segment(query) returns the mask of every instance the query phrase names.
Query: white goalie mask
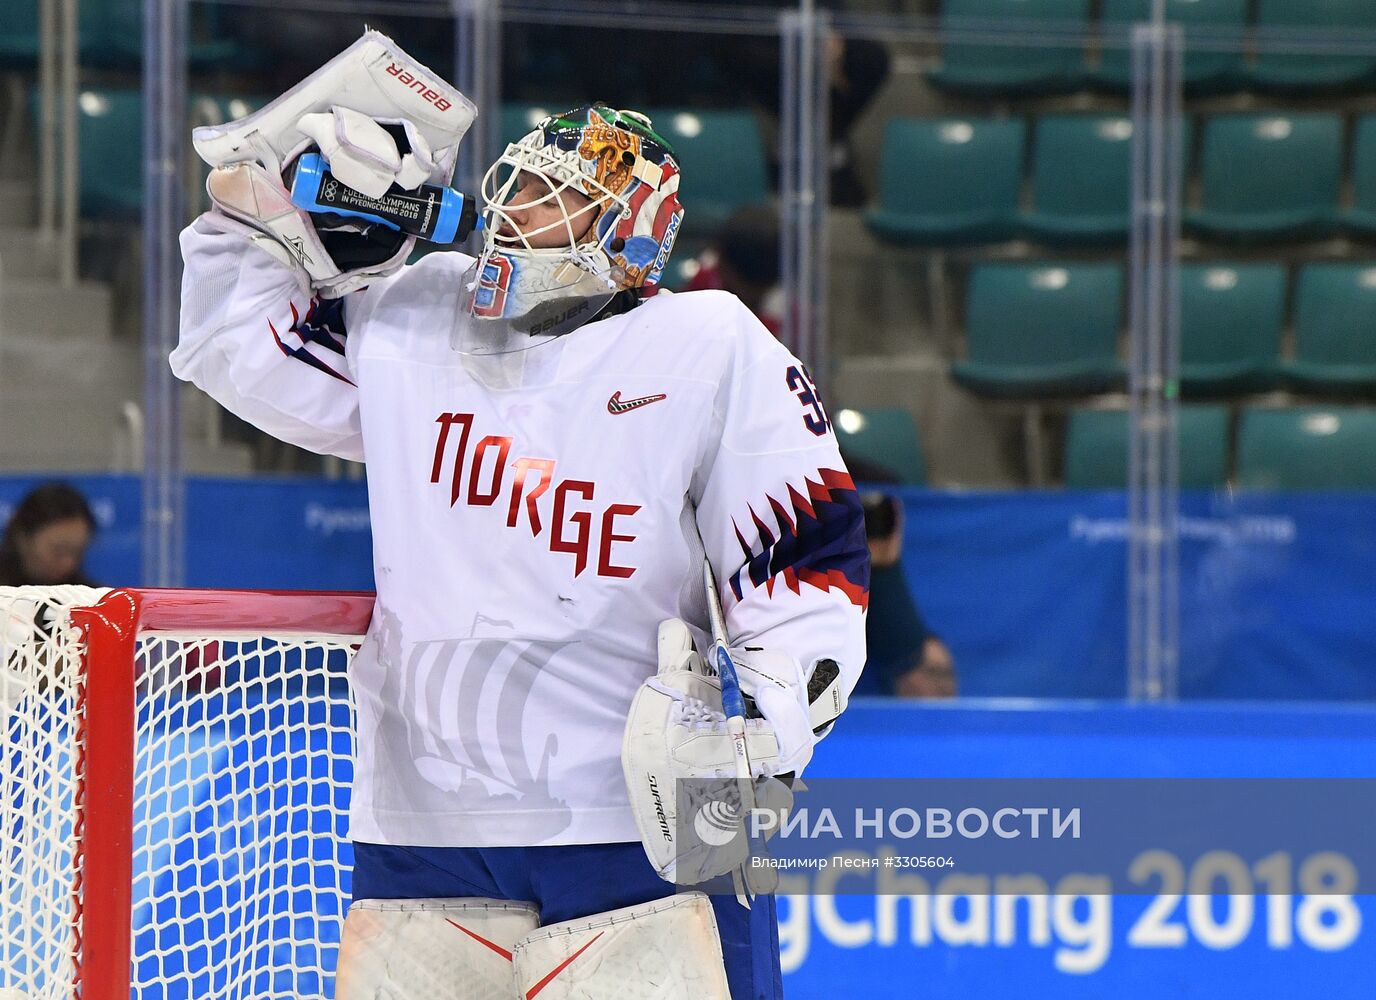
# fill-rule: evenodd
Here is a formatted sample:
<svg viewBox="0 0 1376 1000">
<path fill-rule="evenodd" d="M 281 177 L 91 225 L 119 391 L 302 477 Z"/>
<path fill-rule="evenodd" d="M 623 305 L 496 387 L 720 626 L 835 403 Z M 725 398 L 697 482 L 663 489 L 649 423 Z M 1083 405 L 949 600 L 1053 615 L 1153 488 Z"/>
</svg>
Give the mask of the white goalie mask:
<svg viewBox="0 0 1376 1000">
<path fill-rule="evenodd" d="M 537 128 L 507 148 L 483 178 L 485 237 L 481 255 L 463 279 L 461 299 L 452 342 L 455 350 L 469 355 L 502 354 L 525 350 L 567 334 L 596 317 L 619 292 L 650 289 L 659 282 L 683 218 L 677 195 L 680 174 L 674 153 L 643 115 L 597 105 L 545 118 Z"/>
</svg>

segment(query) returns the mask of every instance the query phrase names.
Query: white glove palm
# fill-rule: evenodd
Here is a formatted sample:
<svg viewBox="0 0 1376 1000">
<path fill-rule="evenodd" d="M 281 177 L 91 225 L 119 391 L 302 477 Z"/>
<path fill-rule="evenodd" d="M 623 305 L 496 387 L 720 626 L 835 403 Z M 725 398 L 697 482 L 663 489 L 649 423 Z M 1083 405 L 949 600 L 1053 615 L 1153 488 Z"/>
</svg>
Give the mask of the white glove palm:
<svg viewBox="0 0 1376 1000">
<path fill-rule="evenodd" d="M 806 691 L 802 671 L 796 658 L 788 654 L 751 647 L 731 648 L 730 654 L 736 667 L 743 694 L 753 699 L 765 721 L 770 725 L 778 743 L 778 757 L 766 774 L 799 774 L 810 761 L 816 740 L 814 735 L 806 702 Z"/>
<path fill-rule="evenodd" d="M 416 188 L 429 179 L 435 169 L 433 154 L 423 134 L 408 120 L 379 121 L 352 109 L 334 105 L 330 111 L 305 114 L 298 122 L 298 129 L 317 144 L 332 173 L 341 183 L 375 199 L 380 198 L 394 183 L 407 190 Z M 402 155 L 391 134 L 382 126 L 385 122 L 403 128 L 410 151 Z"/>
<path fill-rule="evenodd" d="M 747 718 L 748 749 L 756 778 L 792 773 L 798 775 L 810 760 L 816 739 L 805 702 L 806 694 L 801 668 L 793 656 L 756 647 L 732 647 L 730 651 L 744 696 L 753 700 L 761 717 Z M 730 777 L 734 775 L 734 760 L 721 703 L 720 682 L 696 651 L 689 630 L 681 620 L 671 619 L 661 624 L 659 636 L 660 673 L 645 684 L 676 702 L 672 722 L 687 724 L 697 732 L 694 765 L 704 769 L 716 766 L 719 770 L 711 776 Z"/>
</svg>

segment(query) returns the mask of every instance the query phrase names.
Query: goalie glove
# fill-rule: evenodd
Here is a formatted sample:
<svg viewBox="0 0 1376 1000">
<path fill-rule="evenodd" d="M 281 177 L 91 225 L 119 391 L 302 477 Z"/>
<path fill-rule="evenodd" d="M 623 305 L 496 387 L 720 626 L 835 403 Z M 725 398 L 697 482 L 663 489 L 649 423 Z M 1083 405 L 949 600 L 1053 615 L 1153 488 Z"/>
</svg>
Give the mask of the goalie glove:
<svg viewBox="0 0 1376 1000">
<path fill-rule="evenodd" d="M 401 267 L 414 248 L 415 237 L 378 224 L 326 213 L 305 214 L 292 205 L 288 188 L 295 163 L 303 153 L 319 148 L 340 182 L 375 197 L 396 182 L 409 189 L 423 183 L 447 185 L 453 175 L 459 143 L 476 114 L 472 102 L 381 34 L 373 30 L 302 82 L 257 112 L 224 125 L 200 127 L 192 132 L 195 150 L 212 168 L 206 187 L 217 210 L 269 238 L 257 241 L 283 262 L 303 270 L 313 291 L 325 298 L 339 297 Z"/>
<path fill-rule="evenodd" d="M 739 788 L 735 776 L 734 755 L 721 700 L 720 684 L 696 651 L 688 627 L 679 619 L 661 622 L 658 640 L 659 672 L 643 684 L 632 703 L 623 742 L 622 762 L 632 808 L 647 856 L 661 878 L 682 885 L 697 884 L 733 870 L 749 855 L 749 844 L 741 829 Z M 835 720 L 830 707 L 844 708 L 844 697 L 839 695 L 839 670 L 832 678 L 824 660 L 814 672 L 821 714 L 815 718 L 805 701 L 807 689 L 795 657 L 748 646 L 731 650 L 747 705 L 746 740 L 755 780 L 756 811 L 780 812 L 792 805 L 791 782 L 808 762 L 819 731 Z M 765 824 L 766 836 L 781 824 Z"/>
<path fill-rule="evenodd" d="M 330 167 L 331 172 L 340 182 L 374 199 L 381 198 L 394 183 L 409 191 L 427 182 L 436 170 L 429 144 L 422 133 L 409 121 L 402 120 L 385 123 L 401 130 L 407 150 L 403 155 L 391 132 L 378 121 L 345 107 L 334 106 L 329 112 L 318 112 L 305 115 L 298 122 L 299 130 L 313 139 Z"/>
</svg>

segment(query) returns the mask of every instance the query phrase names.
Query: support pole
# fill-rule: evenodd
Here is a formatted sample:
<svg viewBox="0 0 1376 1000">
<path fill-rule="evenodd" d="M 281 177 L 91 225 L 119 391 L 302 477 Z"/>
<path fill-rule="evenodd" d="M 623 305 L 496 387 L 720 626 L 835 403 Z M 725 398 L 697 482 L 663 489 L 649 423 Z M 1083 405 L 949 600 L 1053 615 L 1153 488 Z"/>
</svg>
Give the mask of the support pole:
<svg viewBox="0 0 1376 1000">
<path fill-rule="evenodd" d="M 455 183 L 465 194 L 480 197 L 481 180 L 488 165 L 494 161 L 499 152 L 497 145 L 505 138 L 500 134 L 501 0 L 451 0 L 454 14 L 456 87 L 476 105 L 478 114 L 460 147 Z"/>
<path fill-rule="evenodd" d="M 1129 696 L 1135 700 L 1168 701 L 1178 697 L 1179 598 L 1178 589 L 1178 449 L 1177 420 L 1179 383 L 1178 254 L 1183 163 L 1182 29 L 1161 20 L 1132 27 L 1133 174 L 1130 261 L 1130 408 L 1128 600 L 1129 608 Z"/>
<path fill-rule="evenodd" d="M 182 184 L 186 134 L 186 81 L 187 21 L 186 0 L 145 0 L 144 75 L 144 145 L 145 161 L 143 218 L 144 302 L 143 306 L 145 427 L 143 485 L 142 581 L 147 586 L 179 586 L 184 580 L 185 511 L 179 391 L 167 360 L 175 344 L 179 322 L 180 257 L 178 235 L 186 216 Z"/>
<path fill-rule="evenodd" d="M 807 0 L 798 7 L 780 15 L 781 49 L 780 197 L 781 205 L 781 278 L 786 304 L 782 340 L 810 369 L 815 380 L 825 388 L 829 375 L 826 327 L 828 165 L 829 137 L 829 99 L 825 52 L 831 26 L 827 14 L 817 11 L 812 0 Z"/>
</svg>

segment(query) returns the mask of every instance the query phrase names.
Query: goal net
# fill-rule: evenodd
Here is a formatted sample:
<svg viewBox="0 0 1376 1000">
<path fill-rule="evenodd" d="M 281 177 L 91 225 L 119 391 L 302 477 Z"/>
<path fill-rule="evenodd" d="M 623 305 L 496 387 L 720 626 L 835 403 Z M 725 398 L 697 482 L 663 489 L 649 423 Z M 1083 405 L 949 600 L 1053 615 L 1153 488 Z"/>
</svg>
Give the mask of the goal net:
<svg viewBox="0 0 1376 1000">
<path fill-rule="evenodd" d="M 370 619 L 372 595 L 353 594 L 127 590 L 0 587 L 0 997 L 4 1000 L 150 998 L 299 998 L 331 996 L 337 944 L 350 891 L 351 853 L 345 837 L 353 752 L 353 713 L 344 671 Z"/>
</svg>

